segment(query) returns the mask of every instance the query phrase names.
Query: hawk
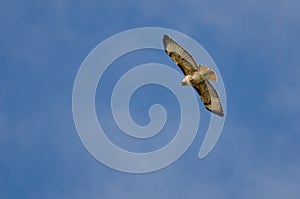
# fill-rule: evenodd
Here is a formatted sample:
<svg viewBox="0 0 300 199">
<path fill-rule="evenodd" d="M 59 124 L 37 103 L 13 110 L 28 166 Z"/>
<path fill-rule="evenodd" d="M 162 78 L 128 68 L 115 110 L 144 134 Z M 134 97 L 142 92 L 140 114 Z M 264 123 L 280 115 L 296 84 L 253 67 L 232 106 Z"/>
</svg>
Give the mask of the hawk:
<svg viewBox="0 0 300 199">
<path fill-rule="evenodd" d="M 220 116 L 224 116 L 224 114 L 217 91 L 215 89 L 208 80 L 217 81 L 217 76 L 213 70 L 201 64 L 197 65 L 195 61 L 191 55 L 181 46 L 166 35 L 164 35 L 163 40 L 164 47 L 165 51 L 180 68 L 185 76 L 181 83 L 182 86 L 193 86 L 199 95 L 205 106 L 211 112 Z"/>
</svg>

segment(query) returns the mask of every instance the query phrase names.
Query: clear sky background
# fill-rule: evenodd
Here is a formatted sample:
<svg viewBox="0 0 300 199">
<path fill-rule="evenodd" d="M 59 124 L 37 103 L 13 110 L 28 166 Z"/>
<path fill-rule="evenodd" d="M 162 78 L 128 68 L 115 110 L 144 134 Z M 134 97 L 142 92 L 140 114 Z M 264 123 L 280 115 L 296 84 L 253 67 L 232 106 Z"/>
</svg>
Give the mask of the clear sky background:
<svg viewBox="0 0 300 199">
<path fill-rule="evenodd" d="M 278 198 L 300 199 L 300 125 L 299 121 L 300 73 L 299 61 L 300 49 L 300 2 L 296 0 L 261 0 L 241 1 L 235 0 L 221 1 L 107 1 L 19 1 L 1 0 L 0 6 L 0 198 L 150 198 Z M 227 116 L 222 135 L 212 152 L 203 161 L 197 158 L 198 153 L 205 131 L 200 129 L 196 138 L 189 150 L 177 161 L 165 169 L 152 173 L 135 175 L 115 171 L 101 164 L 89 154 L 79 139 L 72 117 L 72 90 L 75 77 L 81 63 L 90 51 L 103 40 L 122 31 L 143 26 L 155 26 L 169 28 L 185 33 L 200 43 L 214 59 L 222 75 L 227 94 Z M 138 124 L 148 124 L 147 110 L 148 104 L 156 103 L 156 97 L 151 103 L 151 96 L 160 97 L 168 110 L 177 112 L 178 105 L 172 95 L 160 87 L 153 86 L 137 92 L 132 103 L 132 115 Z M 107 75 L 119 72 L 118 64 L 129 65 L 135 63 L 161 62 L 177 68 L 162 51 L 144 51 L 120 58 L 112 67 L 115 71 L 108 71 Z M 101 110 L 111 93 L 111 86 L 97 90 L 97 110 Z M 162 137 L 163 142 L 173 137 L 169 133 L 176 129 L 178 118 L 176 114 L 170 118 Z M 135 144 L 138 150 L 161 147 L 162 143 L 156 139 L 153 144 L 128 141 L 129 145 Z M 121 131 L 110 120 L 104 124 L 112 133 Z M 126 137 L 111 136 L 116 142 L 126 147 Z M 200 103 L 202 119 L 209 118 L 209 114 Z M 106 118 L 106 110 L 99 117 Z"/>
</svg>

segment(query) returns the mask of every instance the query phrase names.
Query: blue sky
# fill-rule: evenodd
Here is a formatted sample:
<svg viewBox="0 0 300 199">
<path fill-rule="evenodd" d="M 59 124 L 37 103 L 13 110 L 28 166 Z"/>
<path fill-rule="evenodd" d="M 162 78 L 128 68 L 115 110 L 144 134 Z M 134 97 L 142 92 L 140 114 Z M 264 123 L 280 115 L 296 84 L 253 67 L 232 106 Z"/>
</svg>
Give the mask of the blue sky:
<svg viewBox="0 0 300 199">
<path fill-rule="evenodd" d="M 295 0 L 276 1 L 266 0 L 238 1 L 232 0 L 220 2 L 214 1 L 35 1 L 14 1 L 2 0 L 0 4 L 0 148 L 0 198 L 185 198 L 299 198 L 300 172 L 300 134 L 299 113 L 300 79 L 299 59 L 300 25 L 299 2 Z M 227 116 L 222 135 L 212 152 L 202 161 L 196 157 L 205 132 L 200 129 L 195 140 L 187 152 L 177 161 L 165 169 L 151 173 L 135 175 L 115 171 L 101 164 L 90 155 L 84 147 L 77 134 L 72 117 L 72 89 L 77 70 L 88 53 L 100 42 L 117 33 L 130 29 L 145 26 L 155 26 L 169 28 L 185 33 L 200 43 L 210 54 L 218 66 L 226 88 L 227 100 Z M 147 104 L 139 103 L 145 96 L 149 101 L 149 94 L 143 94 L 142 90 L 137 92 L 132 114 L 138 123 L 147 124 Z M 157 52 L 147 52 L 143 55 L 124 57 L 123 62 L 129 65 L 134 58 L 141 63 L 153 60 L 168 63 L 173 66 L 168 57 Z M 162 99 L 162 103 L 173 102 L 165 109 L 176 110 L 176 101 L 167 92 Z M 171 123 L 179 119 L 175 115 L 165 127 L 172 132 L 176 126 Z M 147 92 L 163 92 L 160 88 L 151 87 L 145 88 Z M 103 100 L 110 96 L 110 90 L 108 86 L 103 92 Z M 208 118 L 209 114 L 201 107 L 201 117 Z M 106 103 L 99 100 L 98 107 L 104 107 Z M 116 137 L 125 146 L 127 141 Z M 154 147 L 161 145 L 160 141 L 154 143 Z M 115 128 L 107 122 L 107 128 Z M 142 150 L 144 145 L 136 143 Z M 162 140 L 172 137 L 167 135 Z M 100 89 L 97 98 L 101 97 Z M 119 131 L 116 127 L 114 133 Z"/>
</svg>

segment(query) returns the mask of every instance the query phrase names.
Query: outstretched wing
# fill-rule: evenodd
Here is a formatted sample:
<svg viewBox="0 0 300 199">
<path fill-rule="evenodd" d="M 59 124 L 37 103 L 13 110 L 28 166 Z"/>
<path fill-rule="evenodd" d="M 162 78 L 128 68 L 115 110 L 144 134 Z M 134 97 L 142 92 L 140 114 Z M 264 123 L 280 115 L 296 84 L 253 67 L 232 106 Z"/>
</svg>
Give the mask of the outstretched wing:
<svg viewBox="0 0 300 199">
<path fill-rule="evenodd" d="M 197 64 L 196 63 L 192 57 L 187 51 L 174 41 L 166 35 L 164 35 L 163 40 L 164 47 L 165 51 L 180 68 L 183 72 L 185 76 L 194 72 L 198 70 Z"/>
<path fill-rule="evenodd" d="M 194 87 L 198 93 L 206 108 L 207 109 L 212 112 L 220 116 L 224 116 L 224 114 L 221 103 L 220 104 L 220 99 L 217 92 L 214 88 L 210 83 L 209 81 L 205 80 L 199 84 L 194 86 Z"/>
</svg>

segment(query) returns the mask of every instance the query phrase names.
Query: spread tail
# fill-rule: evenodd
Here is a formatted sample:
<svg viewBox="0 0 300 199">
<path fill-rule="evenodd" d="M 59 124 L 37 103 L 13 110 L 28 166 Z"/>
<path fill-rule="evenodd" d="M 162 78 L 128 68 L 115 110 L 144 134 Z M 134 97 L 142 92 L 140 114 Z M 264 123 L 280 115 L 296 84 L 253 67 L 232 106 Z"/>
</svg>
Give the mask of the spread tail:
<svg viewBox="0 0 300 199">
<path fill-rule="evenodd" d="M 218 78 L 214 71 L 211 69 L 203 65 L 199 64 L 199 70 L 201 75 L 203 75 L 206 80 L 217 81 L 217 77 Z"/>
</svg>

